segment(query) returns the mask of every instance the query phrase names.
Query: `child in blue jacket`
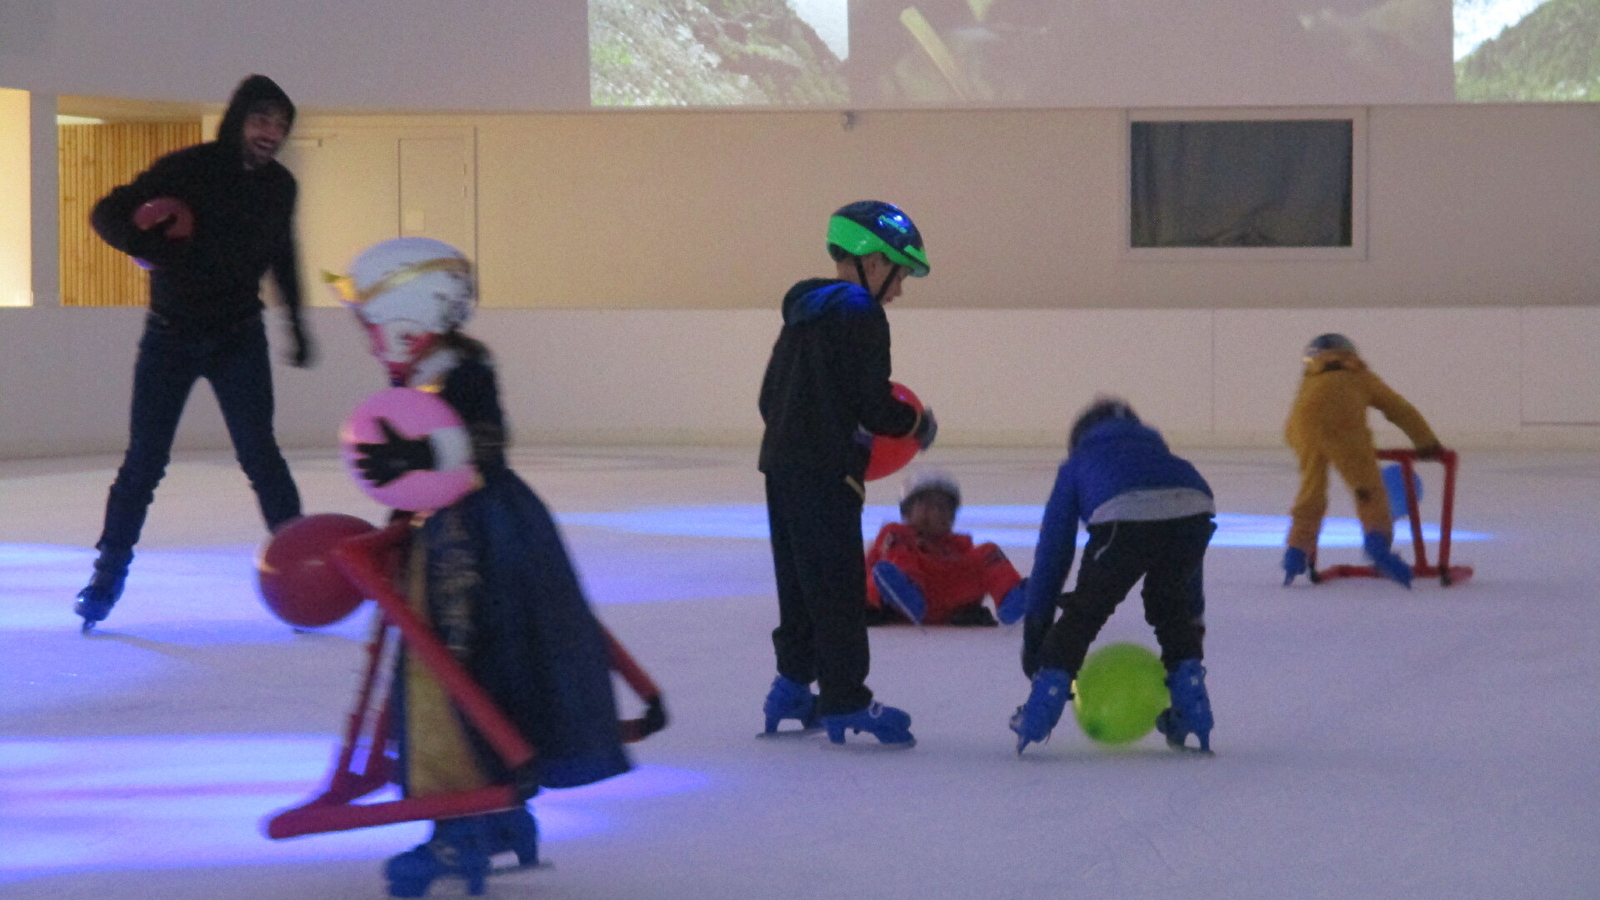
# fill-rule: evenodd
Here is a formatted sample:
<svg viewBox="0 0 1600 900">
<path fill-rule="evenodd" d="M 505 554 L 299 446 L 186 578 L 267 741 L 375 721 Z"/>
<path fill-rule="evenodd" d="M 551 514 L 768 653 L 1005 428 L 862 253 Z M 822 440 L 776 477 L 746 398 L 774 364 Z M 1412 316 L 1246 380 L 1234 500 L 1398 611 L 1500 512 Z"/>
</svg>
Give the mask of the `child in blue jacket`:
<svg viewBox="0 0 1600 900">
<path fill-rule="evenodd" d="M 1197 735 L 1201 749 L 1208 751 L 1212 717 L 1204 684 L 1202 562 L 1213 531 L 1215 506 L 1210 487 L 1193 465 L 1171 453 L 1158 431 L 1142 424 L 1130 406 L 1119 398 L 1101 397 L 1080 414 L 1070 432 L 1068 459 L 1061 466 L 1044 515 L 1031 575 L 1027 582 L 1027 625 L 1024 636 L 1023 667 L 1033 680 L 1030 696 L 1011 719 L 1010 727 L 1018 736 L 1017 752 L 1048 737 L 1072 696 L 1071 684 L 1100 628 L 1141 577 L 1145 612 L 1161 647 L 1172 704 L 1156 723 L 1173 747 L 1182 747 L 1189 733 Z M 1085 522 L 1089 536 L 1074 592 L 1060 595 L 1075 554 L 1078 520 Z M 1059 620 L 1051 622 L 1057 604 L 1063 609 Z"/>
</svg>

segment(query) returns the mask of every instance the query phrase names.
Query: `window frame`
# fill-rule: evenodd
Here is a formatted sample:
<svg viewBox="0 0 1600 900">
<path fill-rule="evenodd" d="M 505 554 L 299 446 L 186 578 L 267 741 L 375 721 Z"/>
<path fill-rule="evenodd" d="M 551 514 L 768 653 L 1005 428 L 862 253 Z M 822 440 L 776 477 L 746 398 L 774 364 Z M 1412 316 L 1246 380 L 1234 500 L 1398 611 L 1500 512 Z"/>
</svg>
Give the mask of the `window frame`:
<svg viewBox="0 0 1600 900">
<path fill-rule="evenodd" d="M 1365 261 L 1368 257 L 1368 107 L 1262 107 L 1245 109 L 1127 109 L 1121 133 L 1121 161 L 1120 247 L 1122 258 L 1136 262 L 1237 261 Z M 1132 246 L 1132 132 L 1134 123 L 1155 122 L 1282 121 L 1287 120 L 1348 120 L 1351 124 L 1351 245 L 1346 247 L 1138 247 Z"/>
</svg>

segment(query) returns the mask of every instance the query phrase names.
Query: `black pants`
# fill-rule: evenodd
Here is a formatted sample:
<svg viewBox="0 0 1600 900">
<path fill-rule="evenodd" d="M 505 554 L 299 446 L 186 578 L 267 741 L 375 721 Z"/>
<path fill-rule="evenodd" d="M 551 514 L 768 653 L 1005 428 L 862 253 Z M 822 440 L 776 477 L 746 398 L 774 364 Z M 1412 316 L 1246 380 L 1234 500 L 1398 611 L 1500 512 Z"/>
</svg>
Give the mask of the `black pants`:
<svg viewBox="0 0 1600 900">
<path fill-rule="evenodd" d="M 1166 670 L 1173 671 L 1182 660 L 1203 658 L 1203 558 L 1215 527 L 1210 514 L 1203 514 L 1176 519 L 1114 522 L 1090 525 L 1075 590 L 1063 600 L 1063 613 L 1046 635 L 1039 657 L 1040 665 L 1076 673 L 1081 668 L 1089 647 L 1111 614 L 1140 578 L 1144 578 L 1143 596 L 1146 620 L 1154 629 Z"/>
<path fill-rule="evenodd" d="M 218 333 L 194 334 L 176 330 L 154 315 L 148 318 L 135 363 L 129 445 L 108 497 L 103 533 L 97 546 L 103 554 L 126 555 L 138 541 L 156 487 L 164 474 L 182 411 L 195 381 L 203 377 L 211 383 L 239 461 L 255 493 L 268 529 L 301 514 L 300 496 L 273 434 L 273 396 L 267 338 L 260 315 Z"/>
<path fill-rule="evenodd" d="M 864 683 L 870 667 L 866 611 L 865 562 L 861 524 L 863 497 L 844 477 L 795 471 L 766 474 L 767 505 L 781 622 L 772 634 L 778 673 L 799 683 L 819 682 L 818 715 L 854 712 L 870 704 L 873 695 Z"/>
</svg>

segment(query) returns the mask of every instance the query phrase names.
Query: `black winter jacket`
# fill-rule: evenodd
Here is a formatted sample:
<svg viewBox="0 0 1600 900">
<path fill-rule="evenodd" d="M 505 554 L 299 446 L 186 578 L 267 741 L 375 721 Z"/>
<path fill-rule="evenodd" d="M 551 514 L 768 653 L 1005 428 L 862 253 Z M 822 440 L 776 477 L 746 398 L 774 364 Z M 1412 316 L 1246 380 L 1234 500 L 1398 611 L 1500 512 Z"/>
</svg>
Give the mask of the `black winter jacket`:
<svg viewBox="0 0 1600 900">
<path fill-rule="evenodd" d="M 302 301 L 292 223 L 298 187 L 292 174 L 276 159 L 254 169 L 245 169 L 242 142 L 243 122 L 252 105 L 270 100 L 293 112 L 288 96 L 265 76 L 250 76 L 234 93 L 220 126 L 217 139 L 167 154 L 127 185 L 115 189 L 97 204 L 92 214 L 93 227 L 110 246 L 152 264 L 150 275 L 150 309 L 176 327 L 201 333 L 225 329 L 258 313 L 263 305 L 259 294 L 261 277 L 270 269 L 291 318 L 296 318 Z M 166 195 L 183 200 L 194 212 L 194 235 L 188 240 L 167 240 L 158 228 L 143 232 L 133 224 L 133 214 L 145 201 Z"/>
<path fill-rule="evenodd" d="M 775 344 L 762 384 L 759 407 L 766 426 L 758 464 L 762 472 L 807 470 L 825 476 L 848 476 L 860 481 L 869 462 L 871 434 L 910 435 L 920 420 L 916 409 L 894 397 L 890 383 L 890 332 L 884 309 L 864 288 L 852 282 L 830 279 L 808 279 L 793 286 L 783 300 L 784 325 Z"/>
</svg>

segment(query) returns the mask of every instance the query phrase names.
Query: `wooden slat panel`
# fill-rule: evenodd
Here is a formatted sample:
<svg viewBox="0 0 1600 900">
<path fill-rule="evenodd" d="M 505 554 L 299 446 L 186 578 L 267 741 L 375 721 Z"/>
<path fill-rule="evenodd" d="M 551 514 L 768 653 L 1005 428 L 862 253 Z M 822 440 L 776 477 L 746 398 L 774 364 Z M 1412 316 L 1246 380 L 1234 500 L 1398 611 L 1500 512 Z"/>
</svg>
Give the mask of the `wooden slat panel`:
<svg viewBox="0 0 1600 900">
<path fill-rule="evenodd" d="M 60 193 L 60 248 L 62 304 L 68 306 L 142 306 L 149 300 L 146 275 L 128 257 L 106 245 L 92 230 L 88 219 L 95 204 L 113 188 L 129 182 L 163 154 L 201 142 L 201 125 L 197 122 L 173 122 L 59 126 L 58 131 Z"/>
</svg>

